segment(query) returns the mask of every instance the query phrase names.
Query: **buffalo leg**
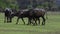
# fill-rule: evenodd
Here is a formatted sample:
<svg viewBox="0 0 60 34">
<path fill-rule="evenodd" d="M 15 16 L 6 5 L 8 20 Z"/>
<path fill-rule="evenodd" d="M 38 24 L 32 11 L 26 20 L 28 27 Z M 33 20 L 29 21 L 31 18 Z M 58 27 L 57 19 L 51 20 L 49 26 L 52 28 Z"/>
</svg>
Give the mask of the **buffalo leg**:
<svg viewBox="0 0 60 34">
<path fill-rule="evenodd" d="M 23 18 L 21 18 L 24 24 L 25 26 L 25 22 Z"/>
<path fill-rule="evenodd" d="M 19 16 L 16 23 L 17 24 L 18 24 L 19 18 Z"/>
<path fill-rule="evenodd" d="M 43 20 L 42 25 L 45 25 L 45 19 L 46 18 L 42 17 Z"/>
<path fill-rule="evenodd" d="M 32 24 L 34 25 L 37 25 L 37 19 L 34 18 L 33 20 L 36 21 Z"/>
<path fill-rule="evenodd" d="M 28 24 L 27 24 L 28 26 L 31 22 L 31 19 L 29 17 L 28 20 Z"/>
<path fill-rule="evenodd" d="M 9 21 L 9 17 L 7 17 L 7 24 Z"/>
<path fill-rule="evenodd" d="M 30 25 L 32 22 L 31 23 L 32 18 L 28 18 L 28 24 L 26 25 Z"/>
<path fill-rule="evenodd" d="M 37 18 L 39 26 L 40 24 L 40 19 L 38 18 Z"/>
</svg>

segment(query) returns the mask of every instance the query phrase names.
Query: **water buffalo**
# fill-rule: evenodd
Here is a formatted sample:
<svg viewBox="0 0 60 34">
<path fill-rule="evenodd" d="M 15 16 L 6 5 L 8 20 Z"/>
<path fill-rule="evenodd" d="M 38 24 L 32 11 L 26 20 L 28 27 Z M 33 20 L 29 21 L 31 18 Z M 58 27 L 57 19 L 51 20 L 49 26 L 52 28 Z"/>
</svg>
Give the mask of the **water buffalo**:
<svg viewBox="0 0 60 34">
<path fill-rule="evenodd" d="M 39 25 L 40 23 L 40 19 L 38 18 L 42 17 L 43 21 L 42 20 L 42 25 L 45 25 L 45 17 L 44 17 L 46 13 L 47 12 L 43 9 L 34 9 L 33 13 L 34 11 L 34 17 L 37 18 L 35 19 L 39 21 Z M 36 24 L 37 24 L 37 23 L 36 22 Z"/>
<path fill-rule="evenodd" d="M 31 20 L 33 19 L 35 21 L 35 24 L 37 25 L 37 23 L 36 22 L 38 19 L 39 23 L 38 24 L 40 24 L 40 19 L 39 18 L 42 17 L 43 21 L 42 21 L 42 25 L 45 25 L 45 17 L 44 16 L 46 14 L 46 11 L 44 9 L 35 8 L 35 9 L 30 10 L 30 12 L 29 11 L 30 15 L 29 15 L 30 17 L 29 18 Z M 27 24 L 31 24 L 31 22 Z M 30 15 L 31 15 L 31 16 Z M 47 16 L 46 16 L 47 17 Z M 31 17 L 31 18 L 30 18 Z"/>
<path fill-rule="evenodd" d="M 19 18 L 20 20 L 20 17 L 25 25 L 25 21 L 22 19 L 29 16 L 29 13 L 28 9 L 24 9 L 26 10 L 21 10 L 16 13 L 15 16 L 19 17 L 18 18 L 16 24 L 18 24 Z"/>
<path fill-rule="evenodd" d="M 11 22 L 11 11 L 13 11 L 9 8 L 6 8 L 4 11 L 5 15 L 4 13 L 5 16 L 4 19 L 5 17 L 4 22 L 5 23 L 7 19 L 7 22 Z"/>
</svg>

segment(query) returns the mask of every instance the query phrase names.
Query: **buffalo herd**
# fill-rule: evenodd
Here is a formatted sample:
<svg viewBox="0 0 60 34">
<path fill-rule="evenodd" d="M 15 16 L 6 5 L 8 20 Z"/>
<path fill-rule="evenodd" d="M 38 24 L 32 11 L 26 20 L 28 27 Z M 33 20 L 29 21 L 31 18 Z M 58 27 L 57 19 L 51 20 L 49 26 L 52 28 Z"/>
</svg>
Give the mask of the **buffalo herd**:
<svg viewBox="0 0 60 34">
<path fill-rule="evenodd" d="M 4 10 L 4 15 L 5 15 L 4 19 L 4 23 L 8 22 L 6 23 L 12 22 L 12 18 L 15 16 L 18 17 L 17 20 L 16 24 L 18 24 L 19 20 L 19 19 L 23 19 L 22 20 L 25 25 L 25 22 L 23 18 L 27 18 L 26 17 L 28 18 L 28 22 L 27 25 L 32 25 L 30 24 L 36 25 L 40 25 L 40 16 L 42 19 L 42 25 L 45 25 L 45 20 L 46 22 L 45 14 L 47 18 L 47 11 L 45 9 L 41 8 L 37 8 L 25 9 L 18 10 L 14 9 L 6 8 Z M 37 21 L 38 21 L 38 22 L 37 23 Z"/>
</svg>

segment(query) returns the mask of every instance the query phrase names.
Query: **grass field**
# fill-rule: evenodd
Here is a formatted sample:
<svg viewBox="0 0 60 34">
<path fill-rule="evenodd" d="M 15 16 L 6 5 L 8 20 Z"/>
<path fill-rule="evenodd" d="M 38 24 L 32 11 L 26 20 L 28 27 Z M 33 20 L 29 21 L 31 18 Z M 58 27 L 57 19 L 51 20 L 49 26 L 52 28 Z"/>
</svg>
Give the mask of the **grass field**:
<svg viewBox="0 0 60 34">
<path fill-rule="evenodd" d="M 44 26 L 40 25 L 34 26 L 30 25 L 23 25 L 23 23 L 21 19 L 19 20 L 19 24 L 17 25 L 15 24 L 17 19 L 17 17 L 13 18 L 13 22 L 11 23 L 4 23 L 4 14 L 2 13 L 0 13 L 0 34 L 60 34 L 60 15 L 58 15 L 58 13 L 54 15 L 53 13 L 51 14 L 52 13 L 48 13 L 48 19 L 46 21 L 46 25 Z M 27 18 L 24 18 L 26 23 L 27 24 Z"/>
</svg>

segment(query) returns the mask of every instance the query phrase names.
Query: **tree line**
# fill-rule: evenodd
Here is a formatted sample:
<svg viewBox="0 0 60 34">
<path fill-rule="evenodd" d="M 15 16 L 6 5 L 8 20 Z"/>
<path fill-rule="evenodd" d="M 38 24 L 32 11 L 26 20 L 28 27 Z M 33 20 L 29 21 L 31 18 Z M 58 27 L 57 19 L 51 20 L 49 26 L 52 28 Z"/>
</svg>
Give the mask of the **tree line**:
<svg viewBox="0 0 60 34">
<path fill-rule="evenodd" d="M 0 7 L 5 8 L 6 7 L 15 8 L 19 9 L 17 8 L 24 8 L 22 9 L 29 8 L 33 8 L 31 7 L 35 8 L 37 7 L 40 8 L 48 8 L 48 10 L 53 10 L 51 9 L 55 10 L 57 8 L 55 2 L 55 0 L 0 0 Z M 60 8 L 59 7 L 59 9 L 60 9 Z"/>
</svg>

